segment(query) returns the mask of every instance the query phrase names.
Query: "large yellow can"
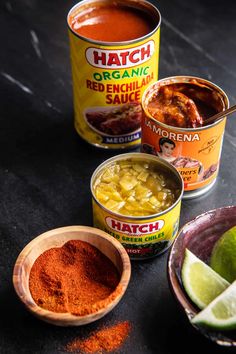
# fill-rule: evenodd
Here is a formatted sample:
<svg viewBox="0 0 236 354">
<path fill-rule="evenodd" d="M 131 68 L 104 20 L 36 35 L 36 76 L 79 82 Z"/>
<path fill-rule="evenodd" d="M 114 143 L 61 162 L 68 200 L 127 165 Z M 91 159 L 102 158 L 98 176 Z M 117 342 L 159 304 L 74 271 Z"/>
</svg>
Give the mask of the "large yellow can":
<svg viewBox="0 0 236 354">
<path fill-rule="evenodd" d="M 176 236 L 178 231 L 181 202 L 183 190 L 183 184 L 182 179 L 176 169 L 167 162 L 154 156 L 141 153 L 125 153 L 127 154 L 118 155 L 109 159 L 100 165 L 94 172 L 91 179 L 91 190 L 93 198 L 93 218 L 94 226 L 102 229 L 121 242 L 132 259 L 146 259 L 160 254 L 169 248 Z M 163 176 L 166 181 L 162 189 L 155 185 L 155 178 L 160 178 L 157 176 Z M 174 199 L 168 200 L 168 188 L 172 188 Z M 157 202 L 166 204 L 160 209 L 152 207 Z M 134 176 L 130 170 L 137 172 Z M 100 193 L 102 189 L 106 192 L 104 194 Z M 140 184 L 136 181 L 143 181 Z M 149 193 L 151 188 L 153 193 Z M 120 166 L 120 170 L 116 168 Z M 158 173 L 156 177 L 154 173 Z"/>
<path fill-rule="evenodd" d="M 161 17 L 157 8 L 147 1 L 131 0 L 120 0 L 114 1 L 102 0 L 84 0 L 73 7 L 70 11 L 67 19 L 68 23 L 71 55 L 75 120 L 75 128 L 79 135 L 88 142 L 99 147 L 112 149 L 133 148 L 140 144 L 141 130 L 140 126 L 142 114 L 141 101 L 143 92 L 149 85 L 157 80 L 158 73 L 159 55 L 160 27 Z M 139 30 L 139 22 L 147 18 L 147 23 L 151 23 L 150 28 L 146 29 L 141 37 L 129 39 L 133 37 L 125 34 L 134 26 L 134 31 Z M 86 24 L 92 25 L 97 21 L 97 17 L 101 17 L 101 21 L 111 21 L 111 27 L 103 33 L 99 24 L 94 26 L 94 34 Z M 123 11 L 124 15 L 123 23 L 116 24 L 116 15 Z M 119 36 L 123 27 L 125 37 Z M 140 32 L 135 32 L 134 37 Z M 109 10 L 112 15 L 109 17 Z"/>
</svg>

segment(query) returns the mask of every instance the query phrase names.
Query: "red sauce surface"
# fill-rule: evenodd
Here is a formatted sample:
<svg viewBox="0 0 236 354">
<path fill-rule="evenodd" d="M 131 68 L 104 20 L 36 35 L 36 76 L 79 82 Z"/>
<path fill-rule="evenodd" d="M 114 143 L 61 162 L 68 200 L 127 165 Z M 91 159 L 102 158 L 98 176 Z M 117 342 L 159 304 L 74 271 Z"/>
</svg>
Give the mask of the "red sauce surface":
<svg viewBox="0 0 236 354">
<path fill-rule="evenodd" d="M 157 26 L 153 18 L 146 12 L 139 9 L 129 7 L 115 4 L 115 3 L 107 5 L 102 5 L 82 11 L 73 17 L 73 12 L 69 22 L 72 30 L 78 34 L 89 39 L 107 42 L 117 42 L 128 41 L 142 37 L 151 32 Z"/>
</svg>

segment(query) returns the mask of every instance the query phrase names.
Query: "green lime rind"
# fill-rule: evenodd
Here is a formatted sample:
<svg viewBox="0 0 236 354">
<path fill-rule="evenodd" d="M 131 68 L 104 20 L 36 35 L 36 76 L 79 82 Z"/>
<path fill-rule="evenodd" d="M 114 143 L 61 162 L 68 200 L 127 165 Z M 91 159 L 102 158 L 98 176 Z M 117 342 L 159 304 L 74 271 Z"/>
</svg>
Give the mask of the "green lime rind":
<svg viewBox="0 0 236 354">
<path fill-rule="evenodd" d="M 234 281 L 227 289 L 216 298 L 203 310 L 196 315 L 191 321 L 194 324 L 214 329 L 223 330 L 232 330 L 236 329 L 236 281 Z"/>
<path fill-rule="evenodd" d="M 197 257 L 191 252 L 187 248 L 185 251 L 185 256 L 183 264 L 181 273 L 183 285 L 186 292 L 194 304 L 195 304 L 200 308 L 198 309 L 203 309 L 213 300 L 227 288 L 230 284 L 223 278 L 206 264 Z"/>
<path fill-rule="evenodd" d="M 220 238 L 216 243 L 212 251 L 210 262 L 210 265 L 214 270 L 231 283 L 236 279 L 236 225 L 223 234 Z"/>
</svg>

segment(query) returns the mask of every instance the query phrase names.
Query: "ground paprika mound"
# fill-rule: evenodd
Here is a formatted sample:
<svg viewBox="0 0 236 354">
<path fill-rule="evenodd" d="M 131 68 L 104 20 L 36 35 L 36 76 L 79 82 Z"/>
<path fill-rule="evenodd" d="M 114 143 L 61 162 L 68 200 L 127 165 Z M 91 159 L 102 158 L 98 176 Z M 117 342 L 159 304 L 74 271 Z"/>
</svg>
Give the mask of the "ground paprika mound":
<svg viewBox="0 0 236 354">
<path fill-rule="evenodd" d="M 122 291 L 118 285 L 120 278 L 119 272 L 111 261 L 102 253 L 98 249 L 86 242 L 78 240 L 72 240 L 65 243 L 62 247 L 49 249 L 40 255 L 36 260 L 31 269 L 29 280 L 29 286 L 31 294 L 35 302 L 43 308 L 55 312 L 68 312 L 75 315 L 85 315 L 93 313 L 107 306 Z"/>
<path fill-rule="evenodd" d="M 76 339 L 68 344 L 65 349 L 66 351 L 71 352 L 76 352 L 81 351 L 85 353 L 98 353 L 111 352 L 119 348 L 125 341 L 129 334 L 131 329 L 131 325 L 128 321 L 124 321 L 109 327 L 105 327 L 97 331 L 92 333 L 88 338 L 84 339 Z"/>
</svg>

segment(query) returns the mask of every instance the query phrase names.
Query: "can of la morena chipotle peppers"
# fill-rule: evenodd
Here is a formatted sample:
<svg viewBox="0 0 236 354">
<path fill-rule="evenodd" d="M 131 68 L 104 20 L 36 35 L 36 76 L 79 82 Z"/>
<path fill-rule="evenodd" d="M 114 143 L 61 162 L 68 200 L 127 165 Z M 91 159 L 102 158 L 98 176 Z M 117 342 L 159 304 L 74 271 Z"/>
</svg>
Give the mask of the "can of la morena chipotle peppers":
<svg viewBox="0 0 236 354">
<path fill-rule="evenodd" d="M 183 191 L 183 184 L 182 179 L 177 170 L 169 163 L 155 156 L 139 153 L 126 153 L 111 158 L 102 163 L 94 172 L 91 178 L 91 186 L 93 209 L 93 220 L 94 226 L 103 230 L 122 243 L 130 257 L 137 260 L 146 259 L 160 254 L 167 250 L 175 239 L 178 231 L 181 202 Z"/>
<path fill-rule="evenodd" d="M 158 73 L 160 30 L 161 16 L 157 8 L 147 1 L 142 0 L 84 0 L 75 5 L 69 12 L 67 19 L 69 30 L 73 86 L 75 128 L 79 135 L 89 143 L 102 148 L 118 149 L 125 148 L 134 148 L 141 144 L 141 119 L 142 115 L 141 100 L 143 92 L 149 85 L 157 80 Z"/>
<path fill-rule="evenodd" d="M 226 117 L 214 123 L 204 126 L 204 119 L 228 108 L 229 104 L 228 98 L 224 91 L 216 85 L 209 81 L 197 77 L 187 76 L 178 76 L 163 79 L 149 86 L 143 95 L 142 104 L 144 112 L 142 123 L 142 143 L 141 148 L 143 152 L 156 155 L 166 160 L 176 167 L 183 179 L 184 183 L 184 193 L 183 198 L 187 199 L 196 197 L 206 193 L 214 185 L 218 173 L 224 133 Z M 194 119 L 202 119 L 203 124 L 201 126 L 189 127 L 180 127 L 178 119 L 182 119 L 186 110 L 186 118 L 191 118 L 190 114 L 195 114 Z M 196 112 L 191 112 L 195 109 Z"/>
</svg>

